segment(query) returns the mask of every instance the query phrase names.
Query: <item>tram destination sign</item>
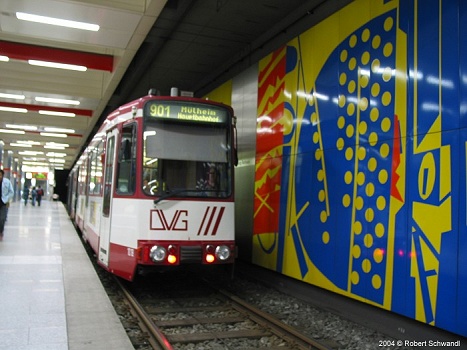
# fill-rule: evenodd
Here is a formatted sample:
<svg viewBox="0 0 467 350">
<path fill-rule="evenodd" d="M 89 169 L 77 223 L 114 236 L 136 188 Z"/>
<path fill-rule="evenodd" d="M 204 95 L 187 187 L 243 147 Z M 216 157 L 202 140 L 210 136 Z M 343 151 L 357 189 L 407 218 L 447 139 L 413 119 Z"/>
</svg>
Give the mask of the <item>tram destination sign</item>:
<svg viewBox="0 0 467 350">
<path fill-rule="evenodd" d="M 223 108 L 211 105 L 198 103 L 174 101 L 166 101 L 155 100 L 147 102 L 145 109 L 145 117 L 176 120 L 207 123 L 227 123 L 228 110 Z"/>
</svg>

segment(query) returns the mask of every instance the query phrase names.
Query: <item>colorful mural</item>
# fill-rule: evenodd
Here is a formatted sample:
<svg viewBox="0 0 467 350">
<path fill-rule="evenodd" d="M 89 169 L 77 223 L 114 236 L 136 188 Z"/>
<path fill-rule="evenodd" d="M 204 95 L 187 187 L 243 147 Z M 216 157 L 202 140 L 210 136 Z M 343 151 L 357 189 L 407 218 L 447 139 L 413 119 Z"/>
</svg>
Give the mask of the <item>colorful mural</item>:
<svg viewBox="0 0 467 350">
<path fill-rule="evenodd" d="M 467 291 L 467 270 L 461 248 L 467 245 L 465 203 L 466 111 L 458 92 L 465 89 L 464 61 L 467 57 L 458 39 L 466 30 L 456 19 L 467 17 L 467 5 L 460 1 L 429 0 L 425 1 L 371 0 L 357 0 L 259 62 L 253 262 L 298 279 L 460 334 L 467 335 L 467 318 L 460 311 L 467 306 L 459 293 Z"/>
</svg>

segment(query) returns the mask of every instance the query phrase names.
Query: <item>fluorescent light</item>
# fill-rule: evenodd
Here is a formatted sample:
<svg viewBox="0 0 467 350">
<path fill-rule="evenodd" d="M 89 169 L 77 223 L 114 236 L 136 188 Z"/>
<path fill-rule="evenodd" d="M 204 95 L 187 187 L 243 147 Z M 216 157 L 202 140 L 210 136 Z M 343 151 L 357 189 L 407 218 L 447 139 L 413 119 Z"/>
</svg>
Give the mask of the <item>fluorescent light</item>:
<svg viewBox="0 0 467 350">
<path fill-rule="evenodd" d="M 47 149 L 65 150 L 65 147 L 63 146 L 46 145 L 45 145 L 44 148 Z"/>
<path fill-rule="evenodd" d="M 67 64 L 52 62 L 36 60 L 28 60 L 28 64 L 38 66 L 45 67 L 54 68 L 70 70 L 81 71 L 86 71 L 87 67 L 86 66 Z"/>
<path fill-rule="evenodd" d="M 18 108 L 10 107 L 0 106 L 0 111 L 12 112 L 19 113 L 27 113 L 28 111 L 27 109 L 23 108 Z"/>
<path fill-rule="evenodd" d="M 60 128 L 52 127 L 44 127 L 44 131 L 48 132 L 63 133 L 75 133 L 75 130 L 71 129 Z"/>
<path fill-rule="evenodd" d="M 25 134 L 25 131 L 21 130 L 17 130 L 5 129 L 0 129 L 0 133 L 4 133 L 19 134 Z"/>
<path fill-rule="evenodd" d="M 10 146 L 17 147 L 22 147 L 30 148 L 33 146 L 29 144 L 19 143 L 10 143 Z"/>
<path fill-rule="evenodd" d="M 48 162 L 57 163 L 64 163 L 67 161 L 64 159 L 57 159 L 53 158 L 48 160 L 50 161 Z"/>
<path fill-rule="evenodd" d="M 8 62 L 9 61 L 9 57 L 8 56 L 0 55 L 0 61 L 4 62 Z"/>
<path fill-rule="evenodd" d="M 25 99 L 25 95 L 12 94 L 4 93 L 0 93 L 0 98 L 18 99 L 24 100 Z"/>
<path fill-rule="evenodd" d="M 41 136 L 54 137 L 66 138 L 67 136 L 66 134 L 52 133 L 45 132 L 41 132 L 40 134 Z"/>
<path fill-rule="evenodd" d="M 44 110 L 39 110 L 38 113 L 42 115 L 62 116 L 67 117 L 75 117 L 76 115 L 75 113 L 63 112 L 50 111 Z"/>
<path fill-rule="evenodd" d="M 28 140 L 26 141 L 22 140 L 18 140 L 17 143 L 32 145 L 39 145 L 42 143 L 35 141 Z"/>
<path fill-rule="evenodd" d="M 37 151 L 21 151 L 23 152 L 18 152 L 18 154 L 23 155 L 37 155 L 42 154 L 45 152 Z"/>
<path fill-rule="evenodd" d="M 79 105 L 80 103 L 80 102 L 76 100 L 60 99 L 56 98 L 40 97 L 35 97 L 35 101 L 40 102 L 56 103 L 63 104 Z"/>
<path fill-rule="evenodd" d="M 16 12 L 16 16 L 18 19 L 28 21 L 45 24 L 60 26 L 76 29 L 79 29 L 93 31 L 97 31 L 100 29 L 99 25 L 84 22 L 74 21 L 56 18 L 37 15 L 20 12 Z"/>
<path fill-rule="evenodd" d="M 45 154 L 47 155 L 45 156 L 50 157 L 65 157 L 68 155 L 65 153 L 59 153 L 53 152 L 49 152 Z"/>
<path fill-rule="evenodd" d="M 37 130 L 37 127 L 35 126 L 25 125 L 21 125 L 8 124 L 4 125 L 8 128 L 13 129 L 19 129 L 33 131 Z"/>
<path fill-rule="evenodd" d="M 43 161 L 23 161 L 22 164 L 25 165 L 23 164 L 35 165 L 48 166 L 48 163 L 47 163 Z M 38 170 L 34 168 L 32 171 L 35 172 Z M 25 171 L 24 168 L 23 171 Z"/>
<path fill-rule="evenodd" d="M 69 144 L 60 143 L 52 142 L 48 142 L 47 141 L 46 146 L 52 146 L 65 147 L 69 147 Z"/>
<path fill-rule="evenodd" d="M 49 164 L 45 164 L 39 163 L 39 165 L 32 166 L 26 165 L 25 166 L 24 161 L 21 169 L 23 173 L 32 172 L 45 172 L 50 173 L 51 168 L 50 170 Z"/>
</svg>

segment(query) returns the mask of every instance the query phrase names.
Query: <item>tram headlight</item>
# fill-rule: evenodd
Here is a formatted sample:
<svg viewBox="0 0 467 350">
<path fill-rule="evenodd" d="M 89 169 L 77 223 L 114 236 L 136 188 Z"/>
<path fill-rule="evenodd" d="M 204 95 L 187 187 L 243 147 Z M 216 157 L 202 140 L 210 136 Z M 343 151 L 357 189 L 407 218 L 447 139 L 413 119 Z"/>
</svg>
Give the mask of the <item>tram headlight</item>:
<svg viewBox="0 0 467 350">
<path fill-rule="evenodd" d="M 218 259 L 222 261 L 226 261 L 230 257 L 231 253 L 230 249 L 228 246 L 222 245 L 220 246 L 218 246 L 215 251 L 215 254 Z"/>
<path fill-rule="evenodd" d="M 167 254 L 167 252 L 165 248 L 161 246 L 153 246 L 150 250 L 150 257 L 153 262 L 160 262 L 164 260 Z"/>
</svg>

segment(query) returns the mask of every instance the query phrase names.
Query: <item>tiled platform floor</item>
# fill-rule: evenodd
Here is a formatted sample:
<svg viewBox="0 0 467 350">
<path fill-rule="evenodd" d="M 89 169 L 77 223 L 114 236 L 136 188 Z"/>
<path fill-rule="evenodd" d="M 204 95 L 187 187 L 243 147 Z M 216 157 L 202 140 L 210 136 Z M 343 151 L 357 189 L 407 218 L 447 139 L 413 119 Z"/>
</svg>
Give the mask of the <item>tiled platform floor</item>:
<svg viewBox="0 0 467 350">
<path fill-rule="evenodd" d="M 10 207 L 3 238 L 0 242 L 0 350 L 43 350 L 120 349 L 129 350 L 133 348 L 84 250 L 77 234 L 61 202 L 43 201 L 41 207 L 15 202 Z"/>
</svg>

